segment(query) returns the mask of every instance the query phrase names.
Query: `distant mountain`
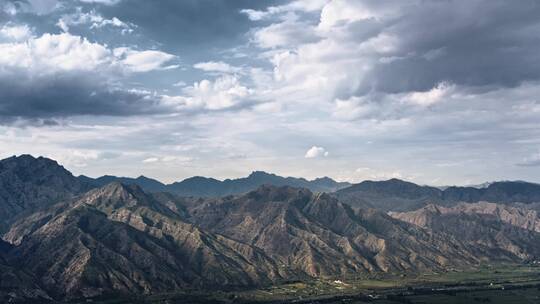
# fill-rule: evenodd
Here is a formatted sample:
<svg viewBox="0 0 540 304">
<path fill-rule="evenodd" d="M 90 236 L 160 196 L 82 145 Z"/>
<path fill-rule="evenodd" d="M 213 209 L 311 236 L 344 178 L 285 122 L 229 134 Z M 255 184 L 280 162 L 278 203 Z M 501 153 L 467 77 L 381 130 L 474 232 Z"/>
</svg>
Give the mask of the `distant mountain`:
<svg viewBox="0 0 540 304">
<path fill-rule="evenodd" d="M 327 177 L 320 178 L 310 181 L 303 178 L 284 177 L 260 171 L 255 171 L 245 178 L 220 180 L 199 176 L 188 178 L 182 181 L 166 185 L 156 180 L 141 176 L 137 178 L 132 178 L 109 176 L 105 176 L 95 179 L 84 176 L 78 177 L 86 183 L 91 183 L 98 187 L 114 182 L 137 185 L 147 192 L 168 192 L 182 196 L 207 197 L 218 197 L 228 195 L 245 193 L 255 189 L 262 185 L 266 184 L 278 186 L 288 186 L 306 188 L 316 192 L 333 192 L 351 185 L 345 182 L 337 182 Z"/>
<path fill-rule="evenodd" d="M 88 184 L 91 184 L 96 187 L 101 187 L 114 182 L 122 183 L 128 185 L 136 185 L 149 192 L 167 192 L 167 186 L 159 181 L 144 176 L 140 176 L 136 178 L 123 177 L 119 177 L 108 175 L 103 176 L 98 178 L 92 178 L 82 175 L 77 177 L 82 181 Z"/>
<path fill-rule="evenodd" d="M 409 211 L 418 209 L 426 205 L 431 203 L 443 205 L 453 205 L 459 202 L 467 202 L 471 203 L 483 201 L 506 204 L 517 203 L 523 203 L 528 204 L 540 202 L 540 185 L 538 184 L 519 181 L 508 181 L 491 183 L 485 188 L 451 186 L 443 190 L 435 187 L 423 186 L 397 179 L 392 179 L 385 181 L 365 181 L 337 191 L 335 194 L 336 197 L 352 206 L 362 208 L 373 208 L 385 211 Z"/>
<path fill-rule="evenodd" d="M 435 187 L 423 186 L 397 179 L 392 179 L 385 181 L 365 181 L 340 190 L 335 193 L 336 197 L 354 207 L 361 208 L 372 208 L 385 211 L 393 210 L 397 211 L 418 209 L 426 204 L 441 201 L 443 191 Z"/>
<path fill-rule="evenodd" d="M 26 211 L 31 211 L 46 205 L 50 205 L 61 200 L 70 198 L 77 194 L 87 191 L 91 186 L 74 177 L 71 173 L 61 166 L 55 161 L 41 157 L 35 158 L 29 155 L 22 155 L 18 157 L 11 157 L 0 161 L 0 232 L 6 229 L 11 220 L 17 215 Z"/>
<path fill-rule="evenodd" d="M 414 224 L 420 227 L 429 229 L 434 232 L 448 234 L 469 244 L 477 253 L 489 255 L 495 258 L 512 260 L 516 257 L 528 261 L 537 261 L 540 257 L 540 219 L 536 211 L 483 202 L 474 204 L 462 203 L 457 206 L 448 208 L 431 204 L 415 211 L 405 212 L 390 212 L 392 217 Z"/>
</svg>

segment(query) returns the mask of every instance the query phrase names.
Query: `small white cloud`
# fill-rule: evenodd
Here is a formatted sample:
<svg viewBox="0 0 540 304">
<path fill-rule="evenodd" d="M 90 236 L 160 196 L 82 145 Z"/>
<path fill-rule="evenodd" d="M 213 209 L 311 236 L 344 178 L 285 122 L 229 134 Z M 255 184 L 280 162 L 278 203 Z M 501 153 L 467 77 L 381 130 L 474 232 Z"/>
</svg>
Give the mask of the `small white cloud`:
<svg viewBox="0 0 540 304">
<path fill-rule="evenodd" d="M 145 159 L 141 162 L 146 163 L 155 163 L 159 161 L 159 158 L 155 157 L 153 157 Z"/>
<path fill-rule="evenodd" d="M 194 68 L 202 70 L 208 72 L 234 73 L 236 73 L 241 72 L 242 68 L 232 66 L 224 62 L 220 61 L 216 62 L 214 61 L 210 61 L 208 62 L 201 62 L 194 65 Z"/>
<path fill-rule="evenodd" d="M 445 82 L 441 82 L 430 90 L 425 92 L 415 92 L 408 94 L 407 99 L 411 102 L 418 105 L 423 106 L 429 106 L 439 102 L 453 90 L 453 86 Z"/>
<path fill-rule="evenodd" d="M 185 87 L 187 85 L 184 81 L 180 81 L 175 83 L 172 85 L 175 87 Z"/>
<path fill-rule="evenodd" d="M 154 70 L 164 70 L 179 67 L 176 65 L 165 66 L 165 64 L 175 58 L 174 55 L 159 51 L 152 50 L 142 51 L 138 51 L 124 47 L 119 48 L 115 48 L 113 51 L 115 56 L 121 59 L 123 63 L 127 66 L 130 71 L 135 72 L 146 72 Z"/>
<path fill-rule="evenodd" d="M 324 149 L 326 148 L 316 146 L 312 146 L 307 152 L 306 151 L 305 158 L 310 158 L 327 157 L 329 154 L 329 152 Z"/>
</svg>

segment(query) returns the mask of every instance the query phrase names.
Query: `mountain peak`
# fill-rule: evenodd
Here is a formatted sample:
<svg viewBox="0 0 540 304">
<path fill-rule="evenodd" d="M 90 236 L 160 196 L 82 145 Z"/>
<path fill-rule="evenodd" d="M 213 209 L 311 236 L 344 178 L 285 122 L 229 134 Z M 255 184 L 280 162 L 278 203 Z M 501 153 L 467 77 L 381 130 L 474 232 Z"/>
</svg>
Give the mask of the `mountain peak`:
<svg viewBox="0 0 540 304">
<path fill-rule="evenodd" d="M 277 175 L 263 171 L 254 171 L 247 177 L 249 178 L 253 178 L 270 177 L 276 177 Z"/>
<path fill-rule="evenodd" d="M 126 185 L 118 181 L 114 181 L 100 188 L 92 190 L 85 195 L 82 200 L 86 204 L 99 206 L 106 205 L 115 208 L 126 206 L 134 206 L 144 202 L 148 201 L 148 197 L 138 185 Z"/>
</svg>

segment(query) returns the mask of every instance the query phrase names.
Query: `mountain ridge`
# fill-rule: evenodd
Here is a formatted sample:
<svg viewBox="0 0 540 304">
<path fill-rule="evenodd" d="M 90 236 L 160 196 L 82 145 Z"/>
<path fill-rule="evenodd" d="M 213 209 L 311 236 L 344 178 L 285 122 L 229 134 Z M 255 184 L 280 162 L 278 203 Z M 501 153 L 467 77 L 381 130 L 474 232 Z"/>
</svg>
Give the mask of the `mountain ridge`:
<svg viewBox="0 0 540 304">
<path fill-rule="evenodd" d="M 155 192 L 169 192 L 178 195 L 184 196 L 207 197 L 216 197 L 234 194 L 241 194 L 253 190 L 262 185 L 269 184 L 280 186 L 286 185 L 307 188 L 316 192 L 332 192 L 350 185 L 348 182 L 338 182 L 328 177 L 320 177 L 312 180 L 308 180 L 304 178 L 288 177 L 283 177 L 275 174 L 262 171 L 254 171 L 246 177 L 220 180 L 211 177 L 195 176 L 184 179 L 184 180 L 167 184 L 162 183 L 157 180 L 143 176 L 142 175 L 136 178 L 122 177 L 107 175 L 96 178 L 92 178 L 82 175 L 78 177 L 87 183 L 91 183 L 97 186 L 102 186 L 114 181 L 118 181 L 127 184 L 136 184 L 146 191 Z"/>
<path fill-rule="evenodd" d="M 436 204 L 448 206 L 461 202 L 473 203 L 483 201 L 506 204 L 521 203 L 530 204 L 540 202 L 540 184 L 521 181 L 508 181 L 492 182 L 484 188 L 456 186 L 450 186 L 442 189 L 430 186 L 423 186 L 397 179 L 391 179 L 384 181 L 366 181 L 338 190 L 334 194 L 337 198 L 355 207 L 379 209 L 385 211 L 409 211 L 416 210 L 428 204 Z"/>
</svg>

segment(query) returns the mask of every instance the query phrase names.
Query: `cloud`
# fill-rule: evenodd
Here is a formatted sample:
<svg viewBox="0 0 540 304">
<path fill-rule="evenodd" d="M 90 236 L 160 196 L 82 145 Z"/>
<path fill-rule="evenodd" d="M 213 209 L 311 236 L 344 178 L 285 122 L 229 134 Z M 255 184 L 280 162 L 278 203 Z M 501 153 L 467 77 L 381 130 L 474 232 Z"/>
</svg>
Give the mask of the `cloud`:
<svg viewBox="0 0 540 304">
<path fill-rule="evenodd" d="M 188 163 L 194 160 L 190 157 L 176 156 L 166 155 L 168 156 L 156 157 L 152 157 L 144 159 L 142 162 L 146 164 L 157 163 L 159 162 L 164 163 Z"/>
<path fill-rule="evenodd" d="M 440 83 L 434 87 L 430 90 L 425 92 L 414 92 L 409 94 L 407 98 L 412 103 L 423 106 L 428 106 L 441 101 L 441 99 L 445 97 L 452 89 L 452 85 L 445 83 Z"/>
<path fill-rule="evenodd" d="M 208 61 L 210 62 L 205 62 L 195 63 L 194 68 L 202 70 L 208 72 L 234 73 L 238 73 L 242 71 L 242 69 L 241 68 L 232 66 L 224 62 L 220 61 L 216 62 L 217 61 Z"/>
<path fill-rule="evenodd" d="M 163 65 L 175 56 L 157 51 L 137 51 L 127 48 L 111 49 L 104 45 L 91 42 L 84 38 L 66 33 L 55 35 L 46 33 L 38 37 L 25 35 L 27 39 L 23 41 L 0 43 L 0 83 L 0 116 L 3 122 L 12 121 L 17 117 L 31 119 L 61 117 L 76 115 L 121 115 L 148 114 L 160 112 L 165 109 L 159 104 L 160 97 L 148 91 L 126 89 L 118 84 L 119 79 L 130 73 L 139 73 L 168 68 Z"/>
<path fill-rule="evenodd" d="M 237 76 L 231 75 L 223 75 L 214 80 L 203 80 L 183 89 L 184 95 L 174 96 L 164 96 L 164 102 L 169 105 L 173 105 L 182 110 L 194 111 L 205 110 L 222 110 L 236 108 L 253 103 L 252 99 L 254 92 L 245 86 L 241 84 L 240 80 Z"/>
<path fill-rule="evenodd" d="M 329 152 L 325 150 L 326 149 L 322 147 L 312 146 L 305 154 L 305 158 L 312 158 L 327 157 L 329 154 Z"/>
<path fill-rule="evenodd" d="M 176 57 L 173 55 L 158 51 L 137 51 L 126 47 L 110 49 L 105 45 L 91 42 L 84 38 L 66 33 L 56 35 L 47 33 L 39 37 L 30 37 L 25 41 L 14 43 L 0 43 L 0 51 L 4 54 L 0 59 L 0 66 L 3 70 L 16 69 L 23 69 L 34 75 L 53 74 L 59 72 L 93 71 L 104 72 L 145 72 L 167 68 L 164 64 Z"/>
<path fill-rule="evenodd" d="M 3 25 L 0 29 L 0 42 L 4 41 L 13 42 L 23 41 L 28 39 L 32 37 L 32 31 L 29 26 L 25 24 L 23 25 L 16 25 L 7 23 Z"/>
<path fill-rule="evenodd" d="M 520 162 L 515 165 L 522 167 L 536 167 L 540 166 L 540 152 L 526 158 L 521 162 Z"/>
<path fill-rule="evenodd" d="M 388 171 L 375 169 L 367 167 L 360 167 L 355 170 L 354 174 L 354 180 L 360 181 L 367 180 L 382 180 L 395 179 L 413 180 L 416 178 L 413 176 L 405 175 L 399 171 L 395 170 L 396 171 Z"/>
<path fill-rule="evenodd" d="M 8 12 L 11 15 L 15 15 L 19 13 L 27 13 L 39 15 L 46 15 L 51 13 L 58 9 L 62 6 L 61 2 L 57 0 L 22 0 L 18 1 L 8 1 L 4 5 L 4 11 Z"/>
<path fill-rule="evenodd" d="M 271 6 L 263 10 L 247 9 L 243 9 L 239 11 L 248 16 L 249 19 L 253 21 L 258 21 L 268 19 L 276 16 L 282 14 L 298 12 L 310 12 L 318 10 L 322 8 L 329 0 L 298 0 L 296 1 L 292 1 L 286 4 L 277 6 Z"/>
<path fill-rule="evenodd" d="M 253 42 L 262 48 L 276 48 L 296 45 L 300 43 L 304 43 L 315 42 L 318 37 L 308 24 L 297 21 L 293 19 L 291 20 L 287 20 L 279 23 L 275 23 L 258 29 L 253 32 Z"/>
<path fill-rule="evenodd" d="M 108 5 L 115 5 L 121 2 L 123 0 L 79 0 L 80 2 L 87 3 L 92 3 Z"/>
<path fill-rule="evenodd" d="M 130 48 L 121 47 L 119 48 L 115 48 L 113 51 L 114 56 L 120 59 L 127 69 L 132 72 L 148 72 L 153 70 L 157 70 L 172 69 L 179 67 L 178 65 L 164 65 L 176 57 L 175 56 L 164 52 L 152 50 L 142 51 L 137 51 Z"/>
<path fill-rule="evenodd" d="M 142 161 L 144 163 L 155 163 L 159 161 L 159 158 L 155 157 L 150 157 L 152 158 L 147 158 Z"/>
<path fill-rule="evenodd" d="M 135 25 L 126 23 L 122 21 L 116 17 L 112 17 L 111 19 L 107 19 L 99 14 L 94 10 L 87 12 L 83 13 L 81 8 L 77 8 L 76 12 L 72 14 L 64 15 L 59 19 L 56 25 L 61 28 L 64 32 L 68 32 L 71 26 L 88 25 L 90 29 L 99 29 L 108 26 L 119 28 L 121 29 L 121 33 L 124 34 L 133 32 Z"/>
<path fill-rule="evenodd" d="M 513 87 L 521 83 L 540 79 L 540 71 L 536 67 L 540 61 L 540 41 L 534 38 L 540 22 L 536 17 L 540 12 L 540 7 L 530 0 L 518 5 L 502 1 L 479 0 L 464 4 L 457 1 L 343 1 L 333 0 L 323 4 L 319 11 L 319 20 L 287 17 L 290 10 L 270 8 L 266 11 L 256 12 L 244 12 L 256 19 L 263 18 L 265 12 L 281 18 L 286 21 L 262 26 L 252 32 L 252 38 L 260 48 L 280 48 L 281 50 L 268 57 L 274 68 L 276 84 L 283 91 L 305 91 L 306 99 L 314 95 L 331 102 L 338 98 L 342 100 L 369 95 L 410 93 L 411 106 L 421 105 L 426 106 L 440 101 L 442 95 L 454 86 L 494 88 L 503 87 Z M 468 13 L 472 11 L 482 11 L 481 16 Z M 303 35 L 297 33 L 307 34 L 306 38 L 294 39 Z M 314 11 L 303 10 L 304 13 L 314 14 Z"/>
<path fill-rule="evenodd" d="M 175 87 L 184 87 L 188 84 L 187 83 L 183 81 L 179 81 L 175 83 L 172 85 Z"/>
</svg>

